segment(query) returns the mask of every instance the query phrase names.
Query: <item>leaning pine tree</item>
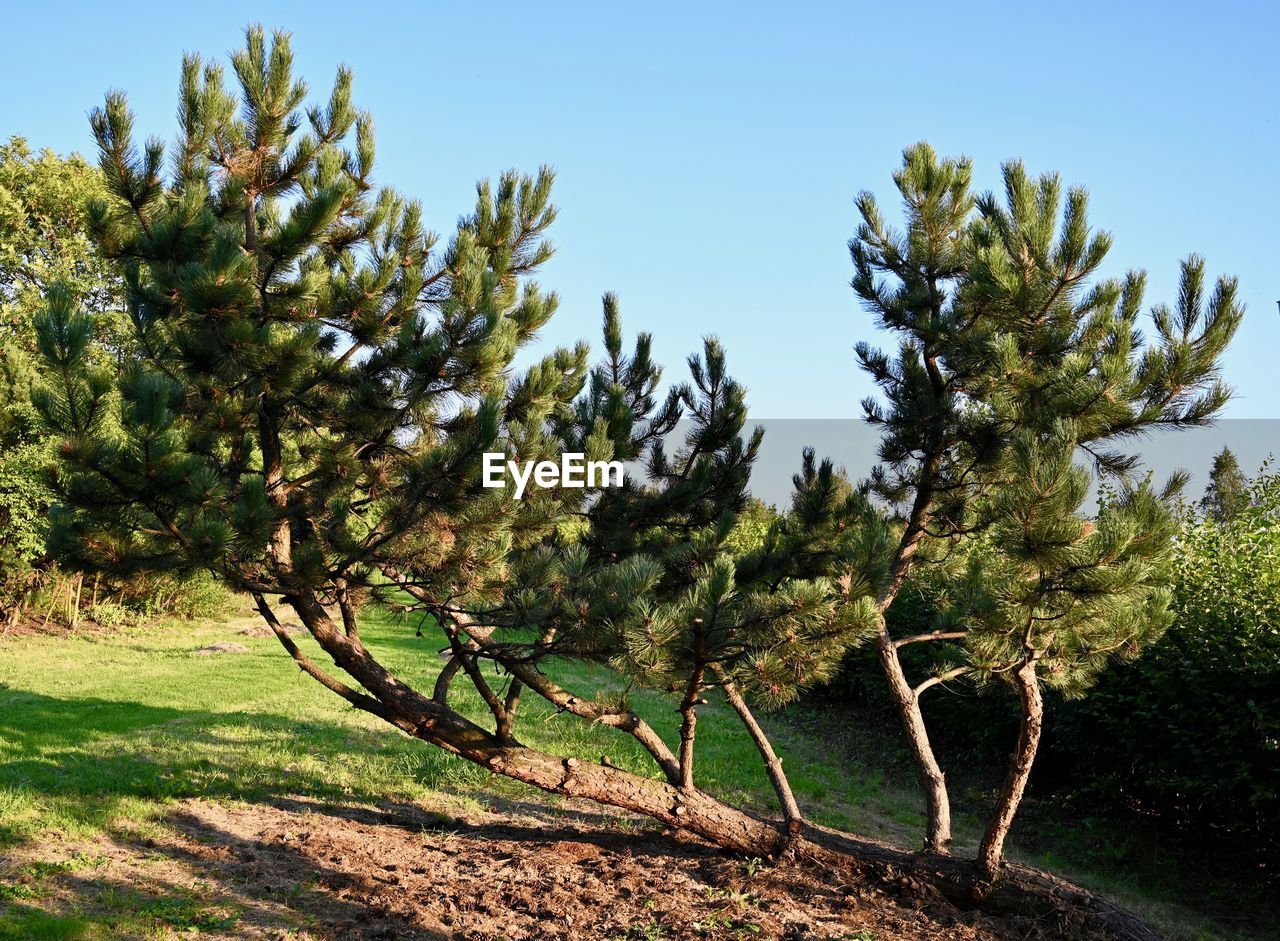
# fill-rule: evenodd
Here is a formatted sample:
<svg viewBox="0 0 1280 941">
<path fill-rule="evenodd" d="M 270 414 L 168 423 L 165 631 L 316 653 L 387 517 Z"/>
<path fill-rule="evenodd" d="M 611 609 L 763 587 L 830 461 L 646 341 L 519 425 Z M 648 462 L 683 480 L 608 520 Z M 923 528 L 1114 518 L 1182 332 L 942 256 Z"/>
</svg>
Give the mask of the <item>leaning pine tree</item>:
<svg viewBox="0 0 1280 941">
<path fill-rule="evenodd" d="M 307 87 L 292 77 L 289 38 L 252 29 L 233 62 L 239 98 L 226 91 L 222 69 L 189 56 L 183 66 L 178 147 L 167 164 L 159 142 L 136 147 L 125 99 L 116 93 L 91 117 L 110 197 L 91 206 L 91 225 L 101 250 L 123 274 L 138 351 L 117 374 L 97 369 L 87 356 L 92 320 L 76 311 L 68 292 L 52 290 L 39 327 L 47 379 L 38 404 L 61 441 L 52 542 L 68 564 L 121 577 L 140 571 L 207 569 L 248 595 L 300 668 L 345 701 L 465 760 L 554 793 L 586 797 L 657 818 L 739 851 L 768 854 L 804 828 L 779 760 L 749 704 L 782 702 L 834 669 L 844 651 L 873 627 L 871 606 L 844 602 L 850 582 L 792 569 L 781 533 L 747 560 L 728 548 L 761 434 L 745 432 L 744 390 L 726 373 L 724 352 L 713 338 L 689 363 L 692 380 L 659 397 L 661 375 L 644 334 L 627 354 L 614 298 L 605 298 L 605 359 L 590 369 L 586 347 L 556 350 L 519 374 L 511 364 L 557 307 L 530 277 L 552 253 L 544 234 L 553 219 L 550 171 L 480 185 L 476 205 L 444 245 L 424 228 L 420 206 L 372 183 L 374 147 L 371 119 L 351 106 L 351 74 L 341 70 L 326 105 L 306 108 Z M 752 816 L 702 791 L 696 772 L 697 715 L 712 695 L 725 697 L 758 749 L 783 811 L 783 824 Z M 432 689 L 417 689 L 388 670 L 361 637 L 362 608 L 381 600 L 416 609 L 441 630 L 449 654 Z M 588 496 L 581 488 L 533 487 L 520 500 L 508 489 L 483 487 L 482 457 L 492 451 L 520 461 L 552 460 L 568 449 L 594 460 L 640 461 L 648 478 Z M 530 748 L 520 738 L 521 702 L 532 695 L 561 712 L 634 738 L 656 775 Z M 672 697 L 679 741 L 674 749 L 619 697 L 560 687 L 543 667 L 557 657 L 596 660 Z M 280 623 L 279 606 L 291 609 L 337 670 L 310 655 Z M 465 715 L 452 688 L 459 680 L 471 684 L 490 715 Z M 664 443 L 683 416 L 688 419 L 683 444 L 670 453 Z"/>
</svg>

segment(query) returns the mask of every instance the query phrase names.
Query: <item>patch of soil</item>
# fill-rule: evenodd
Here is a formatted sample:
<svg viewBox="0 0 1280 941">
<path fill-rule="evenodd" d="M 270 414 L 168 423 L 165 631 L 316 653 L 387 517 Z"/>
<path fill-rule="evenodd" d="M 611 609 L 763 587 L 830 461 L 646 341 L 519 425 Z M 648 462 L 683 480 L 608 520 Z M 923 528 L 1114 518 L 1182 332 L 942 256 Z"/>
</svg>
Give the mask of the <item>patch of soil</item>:
<svg viewBox="0 0 1280 941">
<path fill-rule="evenodd" d="M 257 623 L 253 623 L 237 632 L 241 635 L 254 638 L 272 638 L 277 635 L 258 618 Z M 296 636 L 308 634 L 306 629 L 296 622 L 286 622 L 281 625 L 287 635 Z"/>
<path fill-rule="evenodd" d="M 203 937 L 266 939 L 465 939 L 469 941 L 738 939 L 898 941 L 1006 941 L 1043 936 L 1033 926 L 993 920 L 954 908 L 942 900 L 865 884 L 853 872 L 819 871 L 799 863 L 742 860 L 685 836 L 658 833 L 635 820 L 514 803 L 491 812 L 433 813 L 416 806 L 340 807 L 299 799 L 270 805 L 226 806 L 206 801 L 182 802 L 155 835 L 142 839 L 121 834 L 88 844 L 58 846 L 58 858 L 95 861 L 92 873 L 69 871 L 46 878 L 45 907 L 91 913 L 93 896 L 84 886 L 104 885 L 150 897 L 181 892 L 208 908 Z M 38 848 L 46 867 L 52 845 Z M 10 873 L 20 870 L 23 860 L 10 859 Z"/>
<path fill-rule="evenodd" d="M 194 650 L 193 653 L 199 656 L 205 656 L 219 654 L 234 654 L 249 653 L 249 648 L 243 644 L 236 642 L 219 642 Z"/>
<path fill-rule="evenodd" d="M 15 621 L 0 624 L 0 641 L 11 638 L 55 636 L 63 637 L 87 634 L 93 635 L 114 633 L 116 629 L 105 627 L 86 617 L 82 618 L 74 631 L 58 619 L 51 619 L 46 622 L 38 615 L 23 615 Z"/>
</svg>

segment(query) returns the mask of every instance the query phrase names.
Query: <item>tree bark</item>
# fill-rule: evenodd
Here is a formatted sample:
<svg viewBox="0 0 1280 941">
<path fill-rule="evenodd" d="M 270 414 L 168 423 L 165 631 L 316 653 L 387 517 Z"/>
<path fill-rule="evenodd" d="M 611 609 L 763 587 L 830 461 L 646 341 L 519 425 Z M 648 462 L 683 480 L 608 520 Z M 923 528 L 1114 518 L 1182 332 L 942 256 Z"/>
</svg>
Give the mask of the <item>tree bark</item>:
<svg viewBox="0 0 1280 941">
<path fill-rule="evenodd" d="M 977 858 L 979 881 L 974 893 L 978 897 L 998 878 L 1003 857 L 1003 847 L 1024 792 L 1035 758 L 1042 732 L 1043 718 L 1043 700 L 1036 670 L 1036 659 L 1030 656 L 1013 674 L 1019 695 L 1022 713 L 1018 738 L 993 816 L 982 838 Z"/>
<path fill-rule="evenodd" d="M 680 785 L 683 789 L 692 790 L 694 786 L 694 767 L 697 714 L 703 678 L 703 667 L 699 665 L 693 668 L 687 685 L 686 694 L 680 706 L 681 717 L 679 755 Z"/>
<path fill-rule="evenodd" d="M 949 796 L 944 776 L 931 744 L 920 705 L 920 697 L 907 680 L 898 652 L 898 645 L 888 631 L 885 614 L 906 581 L 925 535 L 926 521 L 933 502 L 933 481 L 938 469 L 941 453 L 935 452 L 928 456 L 921 468 L 921 480 L 892 564 L 888 583 L 876 600 L 881 618 L 880 630 L 875 642 L 880 663 L 898 712 L 917 770 L 926 801 L 927 826 L 924 847 L 926 852 L 941 855 L 949 854 L 952 842 Z"/>
<path fill-rule="evenodd" d="M 558 708 L 578 717 L 624 731 L 636 739 L 647 751 L 662 770 L 669 783 L 680 783 L 680 771 L 678 759 L 667 744 L 653 729 L 631 710 L 577 697 L 560 687 L 539 671 L 537 664 L 521 658 L 506 656 L 501 645 L 491 638 L 491 630 L 474 624 L 465 614 L 453 613 L 453 618 L 481 648 L 487 656 L 503 666 L 513 677 Z M 420 600 L 426 600 L 422 593 L 406 581 L 394 568 L 384 568 L 383 572 L 409 594 Z"/>
<path fill-rule="evenodd" d="M 907 681 L 893 640 L 883 622 L 876 642 L 878 656 L 899 714 L 912 756 L 915 762 L 926 802 L 927 828 L 924 847 L 927 852 L 945 855 L 949 853 L 952 840 L 949 797 L 944 774 L 938 762 L 929 738 L 918 696 Z"/>
</svg>

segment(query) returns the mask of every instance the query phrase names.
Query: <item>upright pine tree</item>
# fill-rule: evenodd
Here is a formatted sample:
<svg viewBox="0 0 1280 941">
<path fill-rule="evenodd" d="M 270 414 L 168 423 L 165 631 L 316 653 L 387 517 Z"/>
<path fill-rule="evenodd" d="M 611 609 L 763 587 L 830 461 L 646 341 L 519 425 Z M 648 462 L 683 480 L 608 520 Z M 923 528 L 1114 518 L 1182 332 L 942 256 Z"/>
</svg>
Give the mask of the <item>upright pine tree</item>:
<svg viewBox="0 0 1280 941">
<path fill-rule="evenodd" d="M 881 327 L 900 338 L 896 354 L 860 345 L 857 356 L 882 393 L 865 403 L 867 419 L 882 429 L 880 459 L 868 487 L 897 511 L 877 524 L 889 529 L 893 543 L 871 595 L 879 611 L 889 608 L 921 558 L 940 561 L 965 541 L 1005 523 L 1025 494 L 1027 465 L 1015 455 L 1079 453 L 1103 475 L 1128 475 L 1138 462 L 1122 445 L 1149 429 L 1194 427 L 1212 420 L 1230 394 L 1217 376 L 1219 360 L 1242 316 L 1233 279 L 1221 279 L 1206 297 L 1203 262 L 1194 256 L 1183 264 L 1178 305 L 1152 309 L 1153 339 L 1145 343 L 1138 327 L 1145 278 L 1135 271 L 1118 280 L 1095 276 L 1111 245 L 1110 236 L 1089 229 L 1086 193 L 1077 187 L 1064 195 L 1057 176 L 1031 177 L 1016 160 L 1003 166 L 1004 196 L 973 194 L 968 159 L 940 159 L 926 143 L 909 147 L 894 179 L 902 199 L 906 228 L 893 230 L 869 193 L 858 198 L 862 224 L 850 244 L 855 270 L 853 287 Z M 944 680 L 994 669 L 984 648 L 991 631 L 947 626 L 914 636 L 894 637 L 882 618 L 875 644 L 920 774 L 929 809 L 925 849 L 945 854 L 951 842 L 949 796 L 920 708 L 921 695 Z M 898 652 L 909 643 L 958 643 L 957 666 L 913 684 L 907 677 Z M 1031 548 L 993 542 L 985 558 L 1009 579 L 1025 580 Z M 1070 501 L 1021 510 L 1048 530 L 1031 537 L 1035 544 L 1071 535 L 1052 532 L 1055 514 L 1075 512 Z M 1145 495 L 1137 519 L 1157 533 L 1165 527 Z M 1118 652 L 1148 638 L 1152 632 L 1135 624 L 1127 644 L 1103 645 Z M 1114 597 L 1132 599 L 1151 579 L 1137 579 Z M 1043 645 L 1032 636 L 1023 646 L 1043 661 Z M 1037 604 L 1030 596 L 1013 607 L 1032 610 Z M 1079 549 L 1087 554 L 1099 539 L 1090 537 Z M 1067 642 L 1065 633 L 1052 639 L 1059 647 Z M 1061 525 L 1079 528 L 1069 515 Z M 1082 603 L 1092 587 L 1080 587 Z"/>
<path fill-rule="evenodd" d="M 1003 682 L 1015 688 L 1022 709 L 1019 735 L 993 814 L 977 853 L 982 882 L 989 885 L 999 873 L 1005 841 L 1029 777 L 1043 728 L 1043 685 L 1073 696 L 1082 695 L 1111 660 L 1133 658 L 1169 626 L 1175 517 L 1167 505 L 1171 492 L 1156 493 L 1146 484 L 1113 490 L 1092 520 L 1084 512 L 1089 486 L 1088 472 L 1072 463 L 1079 443 L 1073 426 L 1065 421 L 1046 434 L 1021 429 L 1013 436 L 999 472 L 1008 483 L 990 497 L 990 526 L 977 546 L 969 547 L 964 563 L 945 597 L 947 629 L 963 638 L 963 663 L 953 671 L 981 685 Z"/>
</svg>

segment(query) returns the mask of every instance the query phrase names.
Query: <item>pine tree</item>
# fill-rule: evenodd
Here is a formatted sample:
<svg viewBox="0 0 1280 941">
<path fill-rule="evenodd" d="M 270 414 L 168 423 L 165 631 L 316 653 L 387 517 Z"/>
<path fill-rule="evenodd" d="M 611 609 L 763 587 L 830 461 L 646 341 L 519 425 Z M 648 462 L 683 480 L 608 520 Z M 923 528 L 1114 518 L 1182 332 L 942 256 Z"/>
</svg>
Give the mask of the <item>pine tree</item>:
<svg viewBox="0 0 1280 941">
<path fill-rule="evenodd" d="M 1249 504 L 1249 483 L 1242 471 L 1237 458 L 1229 448 L 1224 446 L 1214 459 L 1210 474 L 1210 479 L 1200 503 L 1201 511 L 1220 524 L 1232 519 Z"/>
<path fill-rule="evenodd" d="M 574 539 L 558 538 L 510 555 L 511 577 L 486 603 L 475 595 L 444 604 L 428 570 L 409 561 L 394 580 L 457 633 L 454 651 L 473 678 L 479 673 L 478 656 L 494 660 L 514 677 L 509 693 L 524 684 L 576 716 L 626 729 L 646 748 L 671 785 L 694 794 L 697 717 L 707 692 L 718 689 L 739 717 L 761 755 L 790 834 L 799 833 L 803 819 L 775 750 L 753 713 L 749 699 L 773 708 L 792 699 L 804 688 L 830 677 L 849 647 L 867 637 L 872 622 L 870 606 L 842 604 L 846 592 L 839 584 L 793 563 L 797 538 L 775 517 L 745 549 L 735 546 L 743 513 L 750 509 L 745 487 L 763 436 L 759 428 L 745 436 L 745 390 L 727 374 L 724 350 L 713 337 L 688 364 L 692 382 L 675 386 L 661 404 L 653 396 L 662 372 L 649 360 L 650 337 L 641 334 L 631 355 L 625 357 L 615 298 L 605 297 L 605 357 L 560 428 L 566 448 L 593 450 L 645 464 L 644 481 L 629 477 L 582 508 L 583 526 Z M 678 753 L 621 702 L 606 704 L 568 695 L 549 681 L 538 665 L 553 657 L 591 660 L 609 665 L 633 683 L 671 694 L 680 716 Z M 518 701 L 484 693 L 498 729 L 510 730 Z M 681 448 L 668 455 L 667 438 L 682 414 L 689 419 Z M 832 514 L 833 501 L 819 499 L 817 512 Z M 822 538 L 804 530 L 806 544 Z"/>
<path fill-rule="evenodd" d="M 1148 483 L 1115 488 L 1092 520 L 1082 511 L 1089 492 L 1089 474 L 1072 462 L 1079 443 L 1071 423 L 1062 423 L 1047 435 L 1019 429 L 1013 436 L 999 473 L 1008 482 L 991 496 L 991 524 L 978 545 L 970 547 L 946 599 L 947 629 L 963 634 L 964 661 L 951 672 L 967 676 L 980 686 L 1003 682 L 1013 686 L 1022 705 L 1019 735 L 997 803 L 978 850 L 979 875 L 988 885 L 999 873 L 1004 843 L 1031 772 L 1043 725 L 1043 686 L 1053 687 L 1069 697 L 1081 696 L 1112 660 L 1131 659 L 1162 634 L 1173 620 L 1170 609 L 1175 516 L 1169 509 L 1170 492 L 1155 493 Z M 944 682 L 945 672 L 925 682 Z"/>
<path fill-rule="evenodd" d="M 372 120 L 351 103 L 352 74 L 340 69 L 326 104 L 307 106 L 307 86 L 293 76 L 289 38 L 253 28 L 232 61 L 238 95 L 227 90 L 222 68 L 189 55 L 183 64 L 176 153 L 152 139 L 138 148 L 125 98 L 116 92 L 91 116 L 109 196 L 91 205 L 90 219 L 97 244 L 123 275 L 137 350 L 116 370 L 88 356 L 93 319 L 77 309 L 72 291 L 51 289 L 38 331 L 48 379 L 37 404 L 61 442 L 52 546 L 69 565 L 110 575 L 205 569 L 253 597 L 262 616 L 300 668 L 344 700 L 445 751 L 535 786 L 635 810 L 742 851 L 766 854 L 797 834 L 802 822 L 778 760 L 747 702 L 780 703 L 829 673 L 873 623 L 871 606 L 844 603 L 847 583 L 791 565 L 790 534 L 772 526 L 751 552 L 730 549 L 761 432 L 745 432 L 745 397 L 714 337 L 689 361 L 690 381 L 659 397 L 660 374 L 645 334 L 626 355 L 616 299 L 605 297 L 604 359 L 589 369 L 587 346 L 555 350 L 520 373 L 511 364 L 556 310 L 557 299 L 531 279 L 550 255 L 551 171 L 479 184 L 475 207 L 445 243 L 425 228 L 419 205 L 375 184 Z M 705 794 L 695 777 L 697 711 L 716 690 L 727 698 L 760 752 L 785 813 L 783 824 L 753 816 Z M 518 737 L 521 697 L 530 691 L 564 712 L 632 736 L 651 756 L 662 780 L 527 747 Z M 406 600 L 442 630 L 451 655 L 428 693 L 390 672 L 360 638 L 361 611 L 370 603 Z M 558 458 L 563 451 L 645 464 L 644 476 L 602 491 L 537 485 L 517 500 L 513 487 L 485 487 L 481 470 L 486 452 L 523 462 Z M 672 696 L 679 716 L 678 754 L 620 698 L 560 688 L 542 668 L 548 658 L 595 659 Z M 288 605 L 338 670 L 309 658 L 280 624 L 277 604 Z M 464 676 L 491 712 L 491 728 L 471 720 L 450 704 L 451 686 Z M 683 415 L 690 420 L 683 444 L 669 454 L 665 440 Z M 814 493 L 811 512 L 833 516 L 826 495 Z"/>
<path fill-rule="evenodd" d="M 906 228 L 892 230 L 869 192 L 857 199 L 862 223 L 850 245 L 855 271 L 853 288 L 881 327 L 900 338 L 896 354 L 860 344 L 857 356 L 882 393 L 864 403 L 867 419 L 883 430 L 878 464 L 866 486 L 895 511 L 880 521 L 893 544 L 870 591 L 879 612 L 889 608 L 921 560 L 943 563 L 968 542 L 1007 522 L 1031 469 L 1013 458 L 1018 452 L 1049 454 L 1065 448 L 1088 459 L 1097 474 L 1124 479 L 1137 467 L 1137 456 L 1122 446 L 1149 429 L 1194 427 L 1210 421 L 1229 397 L 1229 390 L 1217 377 L 1218 363 L 1241 318 L 1234 279 L 1220 279 L 1206 298 L 1203 261 L 1193 256 L 1183 263 L 1178 304 L 1152 308 L 1153 339 L 1144 343 L 1138 327 L 1145 278 L 1136 271 L 1114 280 L 1096 277 L 1112 242 L 1109 235 L 1090 230 L 1084 189 L 1063 190 L 1054 174 L 1033 178 L 1017 160 L 1004 164 L 1004 195 L 974 195 L 968 159 L 940 159 L 926 143 L 908 148 L 894 179 L 902 198 Z M 985 672 L 1016 673 L 1007 650 L 996 666 L 987 647 L 992 631 L 948 625 L 917 635 L 895 638 L 881 618 L 876 647 L 924 786 L 928 813 L 926 850 L 946 854 L 951 842 L 949 797 L 919 704 L 922 694 L 943 682 Z M 915 643 L 956 643 L 952 666 L 914 684 L 907 679 L 898 651 Z M 1027 560 L 993 540 L 983 558 L 1007 579 L 1024 579 Z M 1135 498 L 1153 531 L 1163 527 L 1147 497 Z M 1035 537 L 1053 540 L 1054 512 L 1029 515 L 1049 529 Z M 1033 636 L 1029 645 L 1038 663 L 1046 655 Z M 1153 633 L 1134 625 L 1133 644 Z M 1149 580 L 1144 576 L 1132 584 L 1140 595 Z M 1078 528 L 1078 522 L 1067 516 L 1060 525 Z"/>
<path fill-rule="evenodd" d="M 222 68 L 190 55 L 183 64 L 176 152 L 153 140 L 137 147 L 125 96 L 114 92 L 91 118 L 109 196 L 90 207 L 95 243 L 123 277 L 136 347 L 113 369 L 89 356 L 93 319 L 78 310 L 72 291 L 51 289 L 38 329 L 47 382 L 36 403 L 60 442 L 52 547 L 72 565 L 106 574 L 207 569 L 250 596 L 297 666 L 345 701 L 446 752 L 536 787 L 636 811 L 744 853 L 773 853 L 797 838 L 834 844 L 803 822 L 777 756 L 750 708 L 784 702 L 831 673 L 851 644 L 874 638 L 922 762 L 932 759 L 917 699 L 939 676 L 912 691 L 896 657 L 901 644 L 972 636 L 970 671 L 1004 677 L 1015 649 L 1006 627 L 1017 611 L 1058 601 L 994 588 L 1023 581 L 1041 548 L 1005 555 L 1000 583 L 971 572 L 952 630 L 892 639 L 881 616 L 919 558 L 943 560 L 951 544 L 991 528 L 1019 502 L 1018 450 L 1083 448 L 1111 473 L 1133 466 L 1114 444 L 1153 425 L 1205 422 L 1227 397 L 1212 372 L 1240 316 L 1228 281 L 1204 305 L 1199 262 L 1188 263 L 1178 312 L 1156 309 L 1156 344 L 1140 348 L 1135 330 L 1141 279 L 1087 285 L 1106 244 L 1088 236 L 1081 194 L 1073 193 L 1056 243 L 1057 184 L 1008 168 L 1009 208 L 968 196 L 968 167 L 914 148 L 899 179 L 911 219 L 907 238 L 889 233 L 868 197 L 854 254 L 859 292 L 905 340 L 897 358 L 859 350 L 889 401 L 870 410 L 887 435 L 869 491 L 907 506 L 896 520 L 806 452 L 790 512 L 747 546 L 734 541 L 761 433 L 745 431 L 746 402 L 714 337 L 689 362 L 689 381 L 659 396 L 662 375 L 642 334 L 627 355 L 616 300 L 605 297 L 604 358 L 591 368 L 587 346 L 554 350 L 521 372 L 512 366 L 558 305 L 532 278 L 550 255 L 552 173 L 510 174 L 478 187 L 475 206 L 445 242 L 426 229 L 419 205 L 373 183 L 373 121 L 352 104 L 350 72 L 340 69 L 325 105 L 308 105 L 308 87 L 293 75 L 289 37 L 252 28 L 232 62 L 237 93 L 228 92 Z M 697 784 L 698 712 L 714 692 L 724 696 L 759 750 L 784 812 L 780 823 L 716 800 Z M 360 637 L 361 614 L 371 602 L 404 600 L 436 623 L 451 653 L 428 692 L 387 670 Z M 660 778 L 530 747 L 519 738 L 522 696 L 531 693 L 579 719 L 629 735 L 650 755 Z M 566 451 L 643 464 L 644 473 L 596 494 L 565 486 L 485 487 L 484 454 L 538 462 Z M 553 658 L 596 660 L 670 696 L 679 725 L 676 751 L 620 697 L 559 687 L 542 667 Z M 1160 560 L 1135 549 L 1122 581 L 1100 554 L 1125 542 L 1100 523 L 1055 557 L 1093 566 L 1109 597 L 1138 596 Z M 1034 636 L 1035 661 L 1084 677 L 1111 642 L 1099 615 L 1079 621 L 1074 639 Z M 1156 531 L 1158 497 L 1130 487 L 1115 511 L 1115 532 Z M 281 625 L 276 607 L 289 606 L 337 670 L 312 660 Z M 482 724 L 450 705 L 452 684 L 465 676 L 489 710 Z M 931 846 L 949 843 L 944 790 L 931 794 Z M 865 858 L 907 866 L 903 854 L 858 846 Z M 684 415 L 690 427 L 673 451 L 666 441 Z"/>
</svg>

